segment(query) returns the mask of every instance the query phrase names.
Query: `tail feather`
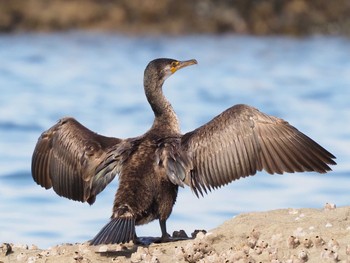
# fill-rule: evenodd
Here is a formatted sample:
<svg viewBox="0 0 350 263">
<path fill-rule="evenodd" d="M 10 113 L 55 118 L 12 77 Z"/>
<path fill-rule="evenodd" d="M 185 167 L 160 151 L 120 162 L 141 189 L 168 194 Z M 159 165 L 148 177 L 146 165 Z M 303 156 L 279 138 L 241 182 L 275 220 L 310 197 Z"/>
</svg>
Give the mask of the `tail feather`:
<svg viewBox="0 0 350 263">
<path fill-rule="evenodd" d="M 119 217 L 111 219 L 109 223 L 105 225 L 95 237 L 90 241 L 90 245 L 110 244 L 121 243 L 126 243 L 134 239 L 135 235 L 135 218 L 128 216 L 130 217 Z"/>
</svg>

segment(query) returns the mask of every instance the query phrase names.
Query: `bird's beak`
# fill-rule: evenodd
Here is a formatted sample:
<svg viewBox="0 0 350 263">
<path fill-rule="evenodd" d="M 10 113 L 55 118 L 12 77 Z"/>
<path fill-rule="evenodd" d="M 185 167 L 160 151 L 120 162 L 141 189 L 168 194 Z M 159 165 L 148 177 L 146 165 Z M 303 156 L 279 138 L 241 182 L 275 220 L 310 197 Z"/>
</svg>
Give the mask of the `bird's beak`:
<svg viewBox="0 0 350 263">
<path fill-rule="evenodd" d="M 190 59 L 192 60 L 181 61 L 177 61 L 177 63 L 173 66 L 171 68 L 172 73 L 174 73 L 178 70 L 185 67 L 196 64 L 198 64 L 196 60 L 194 59 Z"/>
</svg>

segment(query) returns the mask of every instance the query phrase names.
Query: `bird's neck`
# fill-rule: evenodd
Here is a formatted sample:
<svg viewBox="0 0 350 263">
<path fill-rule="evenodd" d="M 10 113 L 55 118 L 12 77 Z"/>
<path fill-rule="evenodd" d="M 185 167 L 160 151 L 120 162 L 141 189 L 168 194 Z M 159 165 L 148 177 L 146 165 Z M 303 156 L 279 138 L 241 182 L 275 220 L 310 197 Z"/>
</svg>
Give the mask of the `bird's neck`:
<svg viewBox="0 0 350 263">
<path fill-rule="evenodd" d="M 149 83 L 145 83 L 145 91 L 147 99 L 154 113 L 155 117 L 151 130 L 160 131 L 167 133 L 180 133 L 179 122 L 175 112 L 172 107 L 170 103 L 165 97 L 162 90 L 162 83 L 155 84 Z"/>
</svg>

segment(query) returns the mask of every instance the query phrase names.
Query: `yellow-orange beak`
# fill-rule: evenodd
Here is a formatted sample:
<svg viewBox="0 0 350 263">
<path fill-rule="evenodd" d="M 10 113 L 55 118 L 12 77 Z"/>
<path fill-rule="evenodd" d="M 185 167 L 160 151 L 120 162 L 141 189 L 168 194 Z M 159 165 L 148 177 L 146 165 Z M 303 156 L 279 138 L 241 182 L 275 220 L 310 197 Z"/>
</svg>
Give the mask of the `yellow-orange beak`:
<svg viewBox="0 0 350 263">
<path fill-rule="evenodd" d="M 178 70 L 185 67 L 196 64 L 198 64 L 196 60 L 194 59 L 190 59 L 192 60 L 180 61 L 176 61 L 172 63 L 171 68 L 171 72 L 174 73 Z"/>
</svg>

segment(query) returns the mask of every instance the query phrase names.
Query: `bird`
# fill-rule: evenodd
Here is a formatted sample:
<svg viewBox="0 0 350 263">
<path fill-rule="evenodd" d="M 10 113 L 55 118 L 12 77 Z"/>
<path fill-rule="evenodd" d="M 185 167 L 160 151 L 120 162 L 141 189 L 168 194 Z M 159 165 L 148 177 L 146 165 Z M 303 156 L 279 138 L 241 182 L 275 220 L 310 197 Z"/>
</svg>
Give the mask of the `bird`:
<svg viewBox="0 0 350 263">
<path fill-rule="evenodd" d="M 72 117 L 64 117 L 50 128 L 42 133 L 37 142 L 32 157 L 31 171 L 34 182 L 47 189 L 52 188 L 59 195 L 75 201 L 86 202 L 91 205 L 95 202 L 96 196 L 118 175 L 119 184 L 116 192 L 110 219 L 90 242 L 90 245 L 125 243 L 138 240 L 135 227 L 158 219 L 161 231 L 159 242 L 173 241 L 167 231 L 166 222 L 171 213 L 177 197 L 179 187 L 188 186 L 198 198 L 210 192 L 238 179 L 254 175 L 259 171 L 265 170 L 268 174 L 276 174 L 312 171 L 320 173 L 331 171 L 330 165 L 335 165 L 335 156 L 283 119 L 268 115 L 251 106 L 237 103 L 201 126 L 182 135 L 178 118 L 171 104 L 163 94 L 163 85 L 166 79 L 182 68 L 197 64 L 195 59 L 181 61 L 168 58 L 159 58 L 150 61 L 144 72 L 144 93 L 154 113 L 153 125 L 141 136 L 124 139 L 104 136 L 91 131 Z"/>
</svg>

